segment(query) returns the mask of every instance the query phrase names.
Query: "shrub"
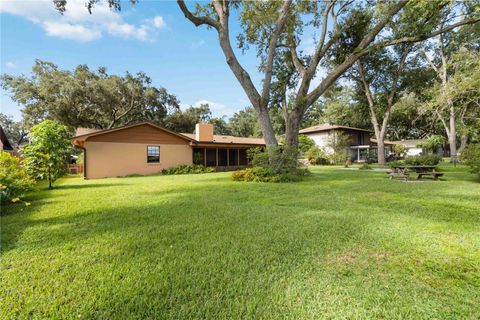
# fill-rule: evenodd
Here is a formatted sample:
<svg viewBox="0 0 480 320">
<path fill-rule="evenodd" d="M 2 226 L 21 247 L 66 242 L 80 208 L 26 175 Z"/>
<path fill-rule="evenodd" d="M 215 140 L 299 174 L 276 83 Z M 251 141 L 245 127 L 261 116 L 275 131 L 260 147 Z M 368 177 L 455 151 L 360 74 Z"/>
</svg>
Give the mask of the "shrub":
<svg viewBox="0 0 480 320">
<path fill-rule="evenodd" d="M 299 180 L 301 176 L 307 175 L 309 172 L 307 168 L 301 166 L 297 158 L 297 150 L 292 148 L 278 147 L 269 147 L 265 150 L 260 148 L 253 148 L 248 151 L 248 155 L 251 160 L 252 168 L 248 168 L 243 170 L 239 170 L 232 173 L 232 180 L 237 181 L 245 181 L 249 182 L 253 181 L 258 182 L 286 182 Z"/>
<path fill-rule="evenodd" d="M 215 172 L 215 168 L 211 167 L 206 167 L 203 165 L 193 164 L 191 165 L 181 165 L 168 168 L 162 170 L 162 174 L 168 175 L 189 174 L 198 174 Z"/>
<path fill-rule="evenodd" d="M 289 182 L 296 181 L 300 180 L 300 177 L 309 174 L 309 172 L 306 168 L 300 169 L 295 173 L 284 172 L 286 173 L 275 173 L 271 170 L 267 168 L 258 167 L 254 167 L 241 170 L 233 171 L 231 178 L 234 181 L 257 182 L 271 182 L 275 183 L 282 182 Z"/>
<path fill-rule="evenodd" d="M 435 135 L 430 135 L 424 142 L 417 145 L 417 147 L 423 148 L 427 150 L 428 151 L 433 152 L 443 145 L 445 143 L 445 139 L 443 136 Z"/>
<path fill-rule="evenodd" d="M 366 163 L 368 164 L 377 163 L 378 161 L 378 157 L 375 153 L 370 150 L 369 150 L 366 156 Z"/>
<path fill-rule="evenodd" d="M 25 193 L 33 188 L 34 182 L 33 180 L 21 164 L 20 160 L 16 157 L 6 152 L 0 152 L 0 202 L 2 203 L 18 201 Z"/>
<path fill-rule="evenodd" d="M 315 143 L 313 139 L 306 135 L 302 134 L 301 133 L 298 137 L 298 149 L 301 154 L 305 154 L 308 150 L 315 146 Z"/>
<path fill-rule="evenodd" d="M 275 146 L 277 147 L 270 146 L 265 149 L 261 148 L 252 148 L 248 150 L 248 156 L 251 160 L 250 162 L 253 167 L 258 167 L 267 168 L 276 174 L 284 173 L 288 172 L 291 173 L 295 173 L 300 164 L 297 159 L 298 151 L 296 148 L 290 148 L 282 146 Z"/>
<path fill-rule="evenodd" d="M 405 145 L 401 144 L 394 144 L 392 148 L 393 153 L 398 157 L 402 158 L 405 157 L 408 151 L 408 149 Z"/>
<path fill-rule="evenodd" d="M 360 166 L 359 170 L 372 170 L 372 167 L 367 163 L 363 163 L 361 167 Z"/>
<path fill-rule="evenodd" d="M 471 172 L 477 174 L 480 178 L 480 144 L 470 144 L 462 153 L 460 157 L 460 160 L 465 164 L 471 168 Z"/>
<path fill-rule="evenodd" d="M 403 165 L 405 165 L 405 161 L 403 160 L 396 160 L 388 162 L 388 166 L 392 168 Z"/>
<path fill-rule="evenodd" d="M 323 165 L 330 164 L 330 160 L 328 156 L 325 151 L 317 146 L 313 146 L 304 154 L 307 158 L 308 162 L 312 165 Z"/>
<path fill-rule="evenodd" d="M 406 165 L 436 165 L 440 163 L 442 159 L 442 157 L 438 155 L 434 154 L 424 154 L 426 155 L 421 155 L 409 157 L 405 158 L 405 161 L 404 161 Z"/>
</svg>

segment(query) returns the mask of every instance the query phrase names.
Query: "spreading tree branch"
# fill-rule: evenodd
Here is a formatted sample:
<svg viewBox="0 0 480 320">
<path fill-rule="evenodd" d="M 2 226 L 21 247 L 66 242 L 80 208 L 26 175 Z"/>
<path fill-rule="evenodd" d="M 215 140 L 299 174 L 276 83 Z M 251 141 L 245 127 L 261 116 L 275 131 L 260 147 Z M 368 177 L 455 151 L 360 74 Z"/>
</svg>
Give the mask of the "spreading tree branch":
<svg viewBox="0 0 480 320">
<path fill-rule="evenodd" d="M 375 38 L 382 29 L 390 22 L 392 17 L 396 14 L 407 4 L 408 0 L 399 1 L 391 7 L 383 18 L 374 26 L 370 32 L 368 32 L 351 55 L 341 64 L 334 68 L 321 82 L 314 90 L 307 95 L 307 101 L 306 105 L 308 106 L 314 103 L 339 77 L 365 53 L 363 52 L 367 47 Z"/>
<path fill-rule="evenodd" d="M 477 16 L 475 17 L 468 18 L 433 32 L 432 33 L 414 36 L 407 36 L 396 39 L 385 40 L 377 43 L 369 48 L 369 52 L 377 49 L 399 44 L 406 43 L 411 43 L 420 42 L 451 31 L 458 27 L 470 24 L 474 24 L 480 21 L 480 17 Z"/>
<path fill-rule="evenodd" d="M 181 10 L 184 14 L 186 18 L 192 22 L 195 26 L 206 25 L 210 26 L 218 30 L 220 26 L 218 22 L 218 21 L 206 16 L 195 16 L 188 8 L 183 0 L 177 0 L 177 3 Z"/>
<path fill-rule="evenodd" d="M 291 4 L 291 0 L 286 0 L 280 9 L 279 15 L 276 21 L 275 26 L 274 32 L 271 36 L 269 43 L 267 60 L 265 72 L 265 76 L 263 88 L 262 93 L 262 104 L 266 104 L 268 100 L 270 93 L 273 64 L 278 40 L 281 33 L 286 22 Z"/>
</svg>

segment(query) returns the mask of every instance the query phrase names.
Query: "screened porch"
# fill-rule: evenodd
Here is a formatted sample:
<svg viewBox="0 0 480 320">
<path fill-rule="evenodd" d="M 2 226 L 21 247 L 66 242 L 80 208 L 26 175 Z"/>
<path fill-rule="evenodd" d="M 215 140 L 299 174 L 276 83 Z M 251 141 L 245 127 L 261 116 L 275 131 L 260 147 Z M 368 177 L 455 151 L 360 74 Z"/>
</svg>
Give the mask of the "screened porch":
<svg viewBox="0 0 480 320">
<path fill-rule="evenodd" d="M 193 164 L 201 164 L 212 167 L 217 167 L 217 169 L 226 169 L 224 170 L 233 169 L 246 166 L 250 163 L 247 154 L 247 148 L 222 148 L 206 147 L 204 148 L 193 148 Z"/>
</svg>

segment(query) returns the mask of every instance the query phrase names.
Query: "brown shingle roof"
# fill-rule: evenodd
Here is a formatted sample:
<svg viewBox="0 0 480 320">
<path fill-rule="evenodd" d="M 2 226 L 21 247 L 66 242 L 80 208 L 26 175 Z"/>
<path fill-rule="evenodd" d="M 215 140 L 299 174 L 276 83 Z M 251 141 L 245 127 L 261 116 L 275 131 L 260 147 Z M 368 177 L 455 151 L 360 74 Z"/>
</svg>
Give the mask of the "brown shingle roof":
<svg viewBox="0 0 480 320">
<path fill-rule="evenodd" d="M 404 145 L 410 147 L 415 147 L 420 144 L 425 142 L 427 140 L 425 139 L 417 139 L 413 140 L 405 140 L 389 141 L 393 144 L 399 144 Z"/>
<path fill-rule="evenodd" d="M 75 136 L 79 136 L 88 134 L 100 131 L 103 129 L 86 128 L 77 128 L 76 131 Z"/>
<path fill-rule="evenodd" d="M 357 128 L 339 125 L 327 124 L 321 124 L 319 125 L 318 125 L 306 128 L 299 131 L 301 134 L 317 132 L 328 131 L 336 129 L 352 130 L 366 132 L 373 132 L 370 130 Z"/>
<path fill-rule="evenodd" d="M 188 137 L 184 136 L 180 134 L 167 129 L 161 127 L 149 122 L 143 122 L 139 123 L 128 125 L 121 127 L 109 129 L 104 129 L 100 130 L 96 129 L 89 129 L 93 131 L 92 132 L 79 135 L 77 135 L 71 139 L 76 146 L 78 141 L 84 141 L 88 138 L 92 136 L 102 135 L 103 134 L 116 131 L 125 129 L 138 126 L 145 125 L 151 126 L 160 130 L 164 131 L 182 138 L 186 140 L 193 140 Z M 79 128 L 84 130 L 89 128 Z M 78 133 L 78 128 L 77 131 Z"/>
<path fill-rule="evenodd" d="M 261 145 L 265 145 L 265 142 L 263 138 L 257 138 L 239 137 L 227 135 L 215 135 L 214 134 L 212 143 L 231 144 L 242 144 Z M 189 133 L 180 133 L 183 135 L 191 139 L 196 140 L 195 138 L 195 134 Z M 203 144 L 206 141 L 202 141 Z"/>
<path fill-rule="evenodd" d="M 124 129 L 140 125 L 146 124 L 157 128 L 191 141 L 196 142 L 200 142 L 195 139 L 195 134 L 189 133 L 177 133 L 158 126 L 154 124 L 147 122 L 139 123 L 118 128 L 101 130 L 97 129 L 83 128 L 78 128 L 76 132 L 76 136 L 72 139 L 74 142 L 79 141 L 85 141 L 88 137 L 93 136 L 99 135 L 110 132 Z M 224 135 L 214 135 L 214 141 L 201 141 L 201 143 L 226 144 L 258 145 L 265 145 L 265 142 L 263 138 L 255 138 L 239 137 Z"/>
</svg>

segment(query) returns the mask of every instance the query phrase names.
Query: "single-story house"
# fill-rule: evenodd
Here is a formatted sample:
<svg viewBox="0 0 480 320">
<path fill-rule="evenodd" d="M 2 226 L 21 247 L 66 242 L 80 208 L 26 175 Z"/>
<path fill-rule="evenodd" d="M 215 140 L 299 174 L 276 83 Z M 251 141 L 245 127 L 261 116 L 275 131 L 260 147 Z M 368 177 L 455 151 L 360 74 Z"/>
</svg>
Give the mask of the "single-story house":
<svg viewBox="0 0 480 320">
<path fill-rule="evenodd" d="M 72 140 L 74 145 L 84 150 L 84 177 L 88 179 L 131 175 L 132 174 L 148 174 L 157 173 L 166 168 L 179 165 L 200 164 L 215 167 L 220 170 L 228 170 L 248 165 L 247 150 L 253 147 L 261 147 L 266 145 L 262 138 L 252 138 L 218 135 L 213 135 L 213 126 L 209 124 L 197 124 L 195 133 L 177 133 L 148 122 L 143 122 L 118 128 L 102 130 L 79 128 L 76 135 Z"/>
<path fill-rule="evenodd" d="M 304 134 L 313 139 L 317 146 L 323 148 L 326 152 L 330 153 L 334 152 L 331 145 L 335 143 L 335 140 L 338 134 L 348 135 L 350 144 L 348 148 L 352 161 L 358 162 L 362 162 L 366 161 L 368 154 L 372 152 L 375 156 L 377 152 L 377 147 L 374 139 L 371 138 L 373 131 L 365 129 L 351 127 L 333 124 L 322 124 L 299 130 L 300 134 Z M 386 142 L 385 145 L 385 152 L 387 156 L 391 151 L 391 144 Z"/>
<path fill-rule="evenodd" d="M 14 152 L 14 149 L 10 143 L 2 127 L 0 125 L 0 150 L 12 153 Z"/>
</svg>

